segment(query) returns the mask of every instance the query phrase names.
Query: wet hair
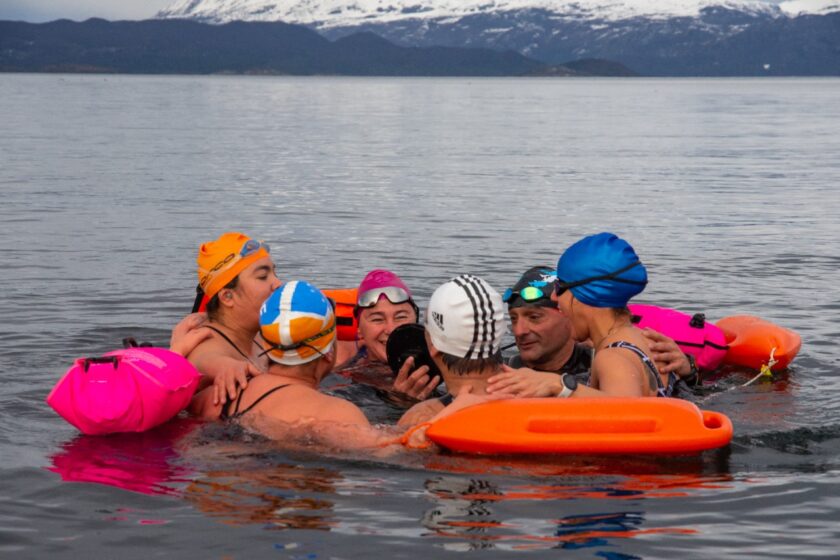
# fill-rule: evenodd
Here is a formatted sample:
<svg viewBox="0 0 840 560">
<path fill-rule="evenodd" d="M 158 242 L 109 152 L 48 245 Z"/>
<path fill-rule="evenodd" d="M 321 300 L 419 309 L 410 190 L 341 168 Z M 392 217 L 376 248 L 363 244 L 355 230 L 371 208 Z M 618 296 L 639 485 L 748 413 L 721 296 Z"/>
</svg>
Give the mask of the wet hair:
<svg viewBox="0 0 840 560">
<path fill-rule="evenodd" d="M 209 319 L 214 320 L 218 315 L 220 305 L 219 294 L 221 291 L 220 289 L 208 302 L 206 306 L 206 311 Z M 237 275 L 221 289 L 235 289 L 238 284 L 239 276 Z"/>
<path fill-rule="evenodd" d="M 611 308 L 615 317 L 617 318 L 628 317 L 632 317 L 632 313 L 627 306 L 619 308 Z"/>
<path fill-rule="evenodd" d="M 500 350 L 490 357 L 486 358 L 473 359 L 461 358 L 441 351 L 441 359 L 445 366 L 454 374 L 461 375 L 482 371 L 486 369 L 499 370 L 503 362 Z"/>
</svg>

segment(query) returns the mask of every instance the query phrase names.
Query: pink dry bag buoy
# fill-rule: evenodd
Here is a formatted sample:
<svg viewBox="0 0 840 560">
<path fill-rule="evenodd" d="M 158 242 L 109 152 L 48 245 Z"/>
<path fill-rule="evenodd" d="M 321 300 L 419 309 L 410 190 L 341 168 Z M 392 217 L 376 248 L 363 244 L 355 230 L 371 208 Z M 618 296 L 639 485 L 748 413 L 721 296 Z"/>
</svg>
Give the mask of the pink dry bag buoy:
<svg viewBox="0 0 840 560">
<path fill-rule="evenodd" d="M 634 323 L 640 328 L 648 327 L 673 339 L 685 354 L 690 354 L 694 357 L 698 367 L 704 370 L 715 370 L 721 363 L 728 349 L 726 338 L 721 329 L 712 323 L 706 321 L 703 314 L 690 315 L 671 309 L 651 305 L 629 304 L 629 308 L 633 316 Z"/>
<path fill-rule="evenodd" d="M 85 434 L 97 435 L 121 432 L 141 432 L 166 422 L 187 406 L 197 386 L 201 374 L 181 355 L 162 348 L 138 347 L 112 351 L 100 357 L 78 359 L 51 391 L 46 401 L 58 414 Z"/>
</svg>

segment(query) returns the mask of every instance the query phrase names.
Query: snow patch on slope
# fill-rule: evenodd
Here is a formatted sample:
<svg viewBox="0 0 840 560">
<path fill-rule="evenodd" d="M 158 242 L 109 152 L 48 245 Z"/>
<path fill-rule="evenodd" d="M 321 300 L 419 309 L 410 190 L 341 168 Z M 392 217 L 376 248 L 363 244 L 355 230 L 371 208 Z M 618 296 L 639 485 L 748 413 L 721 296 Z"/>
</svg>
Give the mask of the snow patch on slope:
<svg viewBox="0 0 840 560">
<path fill-rule="evenodd" d="M 566 18 L 614 21 L 640 17 L 658 19 L 677 17 L 697 17 L 704 8 L 721 7 L 743 12 L 779 16 L 830 11 L 832 5 L 837 6 L 840 0 L 787 0 L 780 5 L 768 0 L 495 0 L 296 0 L 292 1 L 272 0 L 175 0 L 170 6 L 156 14 L 160 18 L 191 18 L 217 23 L 223 23 L 236 20 L 257 21 L 281 21 L 322 27 L 351 26 L 366 23 L 385 23 L 411 19 L 439 20 L 446 18 L 458 18 L 471 15 L 528 10 L 544 10 Z"/>
</svg>

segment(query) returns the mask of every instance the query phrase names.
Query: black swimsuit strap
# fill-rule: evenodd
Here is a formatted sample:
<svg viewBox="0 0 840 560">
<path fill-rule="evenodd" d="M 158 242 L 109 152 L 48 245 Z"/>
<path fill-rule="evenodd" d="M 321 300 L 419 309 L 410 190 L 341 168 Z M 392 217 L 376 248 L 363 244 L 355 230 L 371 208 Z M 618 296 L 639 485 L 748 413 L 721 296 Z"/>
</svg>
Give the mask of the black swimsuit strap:
<svg viewBox="0 0 840 560">
<path fill-rule="evenodd" d="M 234 413 L 229 418 L 237 418 L 242 416 L 253 409 L 256 406 L 264 399 L 279 390 L 291 385 L 289 384 L 284 384 L 272 388 L 265 392 L 242 411 L 238 411 L 239 403 L 240 405 L 242 395 L 244 391 L 240 392 L 239 398 L 237 399 Z"/>
<path fill-rule="evenodd" d="M 235 417 L 236 415 L 235 411 L 238 410 L 244 391 L 244 390 L 238 387 L 238 393 L 237 397 L 235 401 L 231 400 L 227 400 L 223 405 L 222 410 L 220 415 L 220 419 L 225 420 Z M 231 414 L 230 409 L 231 405 L 233 405 L 234 414 Z"/>
<path fill-rule="evenodd" d="M 618 341 L 610 344 L 606 348 L 617 348 L 629 350 L 637 354 L 656 382 L 657 394 L 661 396 L 666 396 L 665 393 L 667 389 L 663 383 L 657 368 L 649 356 L 643 351 L 632 343 L 624 341 Z"/>
<path fill-rule="evenodd" d="M 253 363 L 250 357 L 246 354 L 223 332 L 219 329 L 211 325 L 206 325 L 206 327 L 214 331 L 222 337 L 226 341 L 241 355 L 249 362 Z"/>
</svg>

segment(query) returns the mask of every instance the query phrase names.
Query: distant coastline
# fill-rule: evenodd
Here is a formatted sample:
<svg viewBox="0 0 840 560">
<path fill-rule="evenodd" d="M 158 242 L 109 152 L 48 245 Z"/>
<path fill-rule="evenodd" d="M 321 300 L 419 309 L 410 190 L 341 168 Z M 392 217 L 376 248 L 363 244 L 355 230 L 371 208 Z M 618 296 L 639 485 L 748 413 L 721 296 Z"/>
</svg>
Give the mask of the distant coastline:
<svg viewBox="0 0 840 560">
<path fill-rule="evenodd" d="M 623 76 L 637 76 L 634 71 L 616 61 L 587 59 L 551 65 L 512 51 L 500 51 L 484 48 L 398 46 L 370 32 L 360 32 L 332 41 L 305 27 L 277 22 L 237 22 L 215 25 L 186 20 L 108 21 L 94 18 L 81 22 L 62 20 L 39 24 L 0 20 L 0 72 L 171 74 L 303 75 L 388 76 Z"/>
</svg>

